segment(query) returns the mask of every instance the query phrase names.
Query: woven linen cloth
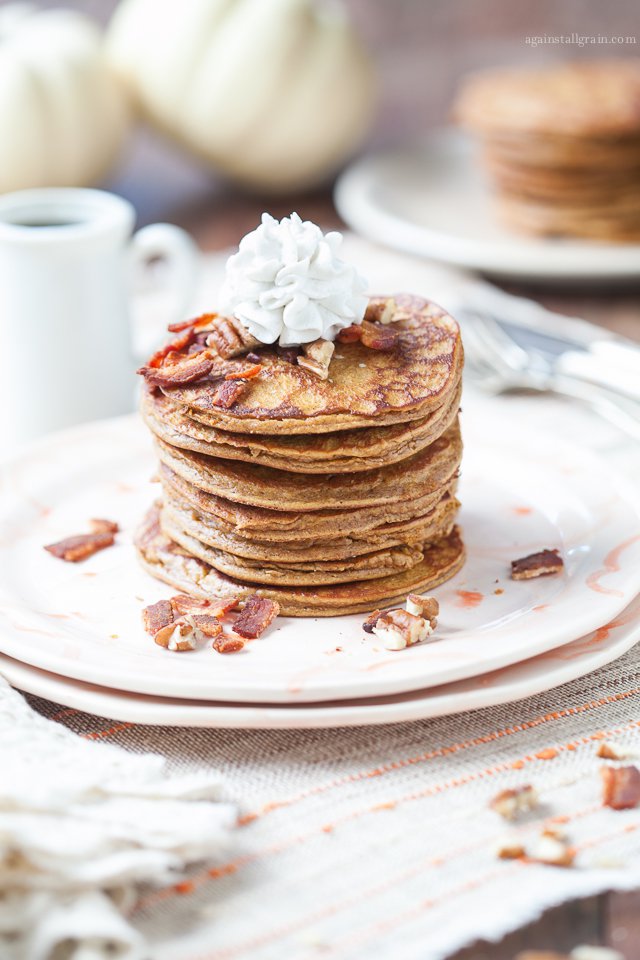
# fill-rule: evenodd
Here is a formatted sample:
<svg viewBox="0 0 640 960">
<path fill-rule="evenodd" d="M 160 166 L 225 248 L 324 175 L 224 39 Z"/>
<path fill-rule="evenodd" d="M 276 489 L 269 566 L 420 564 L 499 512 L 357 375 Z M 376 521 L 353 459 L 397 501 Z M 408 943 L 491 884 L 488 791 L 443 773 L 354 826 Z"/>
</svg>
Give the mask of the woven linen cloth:
<svg viewBox="0 0 640 960">
<path fill-rule="evenodd" d="M 348 729 L 273 731 L 157 728 L 96 717 L 28 696 L 33 709 L 85 739 L 116 744 L 133 754 L 157 753 L 174 775 L 213 774 L 221 784 L 218 795 L 241 812 L 228 856 L 194 865 L 181 883 L 167 882 L 141 884 L 126 913 L 153 960 L 301 960 L 319 957 L 340 960 L 438 960 L 480 937 L 496 940 L 557 903 L 607 890 L 636 888 L 640 883 L 640 810 L 614 811 L 602 806 L 597 746 L 604 737 L 626 746 L 640 760 L 640 664 L 636 647 L 619 660 L 580 680 L 519 702 L 438 719 Z M 615 469 L 637 478 L 640 474 L 640 450 L 620 433 L 576 404 L 548 399 L 504 398 L 493 402 L 509 405 L 525 425 L 590 446 Z M 428 292 L 439 281 L 444 294 L 452 276 L 421 263 L 348 239 L 381 288 Z M 527 845 L 551 819 L 563 829 L 577 850 L 575 866 L 569 869 L 497 859 L 495 846 L 512 830 Z M 487 805 L 498 791 L 527 782 L 536 786 L 542 804 L 512 829 Z M 218 257 L 205 279 L 212 290 L 221 265 Z M 475 401 L 468 391 L 462 407 Z"/>
</svg>

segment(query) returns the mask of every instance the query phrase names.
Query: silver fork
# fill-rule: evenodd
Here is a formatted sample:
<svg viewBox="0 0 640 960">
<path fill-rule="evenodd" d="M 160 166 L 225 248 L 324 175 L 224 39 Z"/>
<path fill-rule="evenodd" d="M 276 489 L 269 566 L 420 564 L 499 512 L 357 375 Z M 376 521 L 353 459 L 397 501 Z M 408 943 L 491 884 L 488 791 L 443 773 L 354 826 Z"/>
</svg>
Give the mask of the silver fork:
<svg viewBox="0 0 640 960">
<path fill-rule="evenodd" d="M 494 318 L 487 314 L 459 309 L 465 353 L 465 373 L 482 390 L 491 394 L 527 392 L 559 395 L 584 402 L 595 412 L 635 439 L 640 440 L 640 404 L 625 398 L 601 385 L 595 385 L 554 371 L 546 357 L 533 347 L 526 349 L 517 344 Z"/>
</svg>

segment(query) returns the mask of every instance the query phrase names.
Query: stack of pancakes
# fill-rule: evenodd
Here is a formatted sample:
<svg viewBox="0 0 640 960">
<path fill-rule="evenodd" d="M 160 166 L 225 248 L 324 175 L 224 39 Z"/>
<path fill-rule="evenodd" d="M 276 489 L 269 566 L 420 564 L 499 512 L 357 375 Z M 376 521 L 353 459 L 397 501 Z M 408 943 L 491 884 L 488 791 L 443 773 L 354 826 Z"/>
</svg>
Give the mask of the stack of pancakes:
<svg viewBox="0 0 640 960">
<path fill-rule="evenodd" d="M 225 359 L 197 383 L 143 389 L 142 414 L 156 441 L 162 496 L 139 531 L 137 545 L 142 562 L 155 575 L 194 597 L 244 597 L 255 592 L 278 600 L 283 614 L 326 616 L 370 610 L 405 599 L 408 593 L 424 591 L 450 577 L 463 563 L 463 547 L 454 522 L 459 505 L 455 495 L 462 449 L 458 421 L 463 355 L 457 323 L 436 305 L 417 297 L 395 296 L 397 343 L 392 350 L 375 350 L 359 342 L 337 343 L 326 381 L 299 366 L 289 352 L 261 345 L 253 348 L 261 365 L 260 374 L 247 381 L 246 391 L 228 408 L 218 402 L 219 371 L 230 366 Z"/>
<path fill-rule="evenodd" d="M 563 235 L 614 241 L 631 241 L 640 239 L 640 61 L 630 60 L 573 63 L 536 71 L 500 70 L 471 76 L 462 87 L 454 110 L 459 121 L 481 139 L 486 167 L 497 189 L 499 212 L 504 222 L 520 231 L 544 235 Z"/>
</svg>

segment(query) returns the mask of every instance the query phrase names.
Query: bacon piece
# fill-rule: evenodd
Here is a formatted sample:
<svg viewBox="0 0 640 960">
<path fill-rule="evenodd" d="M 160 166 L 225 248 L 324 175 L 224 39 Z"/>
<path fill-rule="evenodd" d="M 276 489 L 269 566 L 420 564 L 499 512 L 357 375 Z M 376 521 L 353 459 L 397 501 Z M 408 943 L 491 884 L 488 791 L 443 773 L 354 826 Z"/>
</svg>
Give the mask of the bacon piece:
<svg viewBox="0 0 640 960">
<path fill-rule="evenodd" d="M 212 330 L 207 340 L 207 344 L 215 349 L 224 360 L 247 352 L 260 343 L 239 320 L 234 317 L 226 317 L 216 316 L 212 326 Z"/>
<path fill-rule="evenodd" d="M 339 331 L 336 338 L 339 343 L 350 343 L 360 341 L 362 338 L 362 328 L 360 324 L 353 324 Z"/>
<path fill-rule="evenodd" d="M 600 770 L 603 786 L 603 804 L 617 810 L 635 808 L 640 802 L 640 772 L 636 766 L 631 765 L 622 767 L 604 767 Z"/>
<path fill-rule="evenodd" d="M 279 613 L 280 607 L 277 601 L 261 597 L 257 594 L 253 594 L 246 600 L 243 610 L 233 626 L 234 632 L 247 639 L 259 638 Z"/>
<path fill-rule="evenodd" d="M 235 653 L 241 651 L 245 645 L 245 640 L 239 637 L 226 635 L 215 638 L 211 647 L 219 653 L 224 654 Z"/>
<path fill-rule="evenodd" d="M 241 379 L 251 379 L 259 375 L 263 368 L 261 364 L 255 364 L 255 365 L 226 374 L 225 379 L 226 381 Z"/>
<path fill-rule="evenodd" d="M 199 600 L 187 595 L 181 594 L 171 597 L 170 602 L 176 616 L 180 616 L 196 612 L 205 612 L 209 615 L 216 618 L 224 617 L 228 612 L 237 608 L 239 601 L 236 597 L 225 599 Z"/>
<path fill-rule="evenodd" d="M 218 385 L 213 397 L 213 405 L 229 409 L 245 392 L 248 385 L 246 381 L 236 380 L 226 380 Z"/>
<path fill-rule="evenodd" d="M 144 608 L 142 612 L 143 627 L 148 634 L 154 637 L 160 629 L 173 623 L 175 619 L 174 611 L 170 600 L 161 600 Z"/>
<path fill-rule="evenodd" d="M 160 369 L 143 368 L 143 374 L 148 382 L 156 386 L 172 388 L 171 387 L 184 385 L 202 379 L 209 374 L 213 366 L 213 360 L 206 354 L 196 354 L 184 358 L 179 362 L 164 366 Z"/>
<path fill-rule="evenodd" d="M 112 533 L 114 534 L 119 532 L 119 526 L 116 522 L 101 518 L 94 518 L 89 521 L 92 533 Z"/>
<path fill-rule="evenodd" d="M 214 616 L 207 614 L 197 614 L 191 613 L 187 615 L 188 622 L 191 622 L 195 629 L 205 637 L 210 638 L 217 638 L 222 632 L 222 626 L 219 620 Z"/>
<path fill-rule="evenodd" d="M 513 561 L 511 563 L 511 579 L 520 580 L 536 578 L 542 576 L 553 575 L 561 572 L 564 565 L 557 549 L 544 549 L 544 550 Z"/>
<path fill-rule="evenodd" d="M 146 365 L 140 368 L 137 372 L 143 374 L 146 369 L 151 368 L 155 369 L 162 366 L 168 354 L 174 351 L 179 352 L 183 350 L 189 345 L 193 338 L 194 334 L 193 328 L 189 327 L 179 336 L 171 340 L 153 354 Z"/>
<path fill-rule="evenodd" d="M 393 350 L 396 346 L 399 340 L 399 336 L 398 332 L 388 325 L 374 323 L 364 320 L 361 325 L 362 334 L 361 338 L 363 345 L 372 349 L 387 351 Z"/>
<path fill-rule="evenodd" d="M 114 544 L 115 540 L 113 533 L 94 533 L 72 536 L 55 543 L 45 546 L 44 549 L 56 557 L 68 562 L 79 562 L 91 556 L 97 552 Z"/>
<path fill-rule="evenodd" d="M 168 325 L 168 332 L 180 332 L 189 329 L 196 331 L 203 330 L 211 325 L 218 314 L 212 313 L 205 313 L 195 318 Z"/>
</svg>

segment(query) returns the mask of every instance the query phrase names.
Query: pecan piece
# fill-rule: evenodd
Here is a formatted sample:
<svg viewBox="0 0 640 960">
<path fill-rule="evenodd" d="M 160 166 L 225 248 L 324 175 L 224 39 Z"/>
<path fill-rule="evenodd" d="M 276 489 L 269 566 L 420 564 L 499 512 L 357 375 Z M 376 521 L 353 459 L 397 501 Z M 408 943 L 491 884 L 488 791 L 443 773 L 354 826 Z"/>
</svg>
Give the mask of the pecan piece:
<svg viewBox="0 0 640 960">
<path fill-rule="evenodd" d="M 224 380 L 217 387 L 212 400 L 214 406 L 222 407 L 228 410 L 245 392 L 248 385 L 246 381 L 238 380 Z"/>
<path fill-rule="evenodd" d="M 340 343 L 348 343 L 357 342 L 362 339 L 362 329 L 360 324 L 351 324 L 351 325 L 339 331 L 335 339 Z"/>
<path fill-rule="evenodd" d="M 561 572 L 564 565 L 557 549 L 545 549 L 539 552 L 518 559 L 511 562 L 511 578 L 515 580 L 532 579 L 537 577 L 557 574 Z"/>
<path fill-rule="evenodd" d="M 234 317 L 228 317 L 216 316 L 212 325 L 212 330 L 207 339 L 207 345 L 214 348 L 222 359 L 227 359 L 245 353 L 259 345 L 260 341 L 252 335 L 242 323 Z"/>
<path fill-rule="evenodd" d="M 298 365 L 312 373 L 320 379 L 325 380 L 328 378 L 330 362 L 335 348 L 332 342 L 320 338 L 315 341 L 303 345 L 303 350 L 304 356 L 298 356 L 297 361 Z"/>
<path fill-rule="evenodd" d="M 110 533 L 114 534 L 119 532 L 119 526 L 116 522 L 101 518 L 94 518 L 90 520 L 90 525 L 92 533 Z"/>
<path fill-rule="evenodd" d="M 381 616 L 385 615 L 389 611 L 383 610 L 375 610 L 364 620 L 362 627 L 363 631 L 370 634 L 374 633 L 374 628 Z"/>
<path fill-rule="evenodd" d="M 640 802 L 640 772 L 636 766 L 630 765 L 622 767 L 603 767 L 600 771 L 603 788 L 603 804 L 617 810 L 630 809 L 636 807 Z"/>
<path fill-rule="evenodd" d="M 179 619 L 161 628 L 154 636 L 155 643 L 171 651 L 182 652 L 195 649 L 196 645 L 196 637 L 194 627 L 185 619 Z"/>
<path fill-rule="evenodd" d="M 628 759 L 635 754 L 623 745 L 608 741 L 600 741 L 595 755 L 600 758 L 618 761 Z"/>
<path fill-rule="evenodd" d="M 257 594 L 253 594 L 246 601 L 243 609 L 233 626 L 234 632 L 245 639 L 255 639 L 260 637 L 279 613 L 280 607 L 277 601 L 261 597 Z"/>
<path fill-rule="evenodd" d="M 374 349 L 384 351 L 389 351 L 395 348 L 399 340 L 399 333 L 388 326 L 377 324 L 364 320 L 361 325 L 362 333 L 361 339 L 364 346 Z"/>
<path fill-rule="evenodd" d="M 114 544 L 115 540 L 114 534 L 105 532 L 78 535 L 69 537 L 55 543 L 45 546 L 44 549 L 56 557 L 68 562 L 78 562 L 88 558 L 97 552 Z"/>
<path fill-rule="evenodd" d="M 144 608 L 142 612 L 143 627 L 148 634 L 155 637 L 160 629 L 173 623 L 175 619 L 174 610 L 170 600 L 161 600 Z"/>
<path fill-rule="evenodd" d="M 527 812 L 538 805 L 538 796 L 533 786 L 526 784 L 521 786 L 500 791 L 490 802 L 489 807 L 505 819 L 513 821 L 520 813 Z"/>
<path fill-rule="evenodd" d="M 170 388 L 176 386 L 180 386 L 200 380 L 209 374 L 213 366 L 213 361 L 206 352 L 186 356 L 177 362 L 166 364 L 159 369 L 149 368 L 140 368 L 147 382 L 155 386 Z"/>
<path fill-rule="evenodd" d="M 544 830 L 537 839 L 528 854 L 527 858 L 529 862 L 545 864 L 545 865 L 568 868 L 573 865 L 576 854 L 575 849 L 569 845 L 563 836 L 552 830 Z"/>
<path fill-rule="evenodd" d="M 404 610 L 398 609 L 393 609 L 382 615 L 373 627 L 373 632 L 383 643 L 387 650 L 400 650 L 426 639 L 433 631 L 429 623 L 421 617 L 416 616 Z"/>
<path fill-rule="evenodd" d="M 435 597 L 426 597 L 414 594 L 408 594 L 406 602 L 406 610 L 416 616 L 419 616 L 428 621 L 433 629 L 435 629 L 439 612 L 439 603 Z"/>
<path fill-rule="evenodd" d="M 365 312 L 365 320 L 371 322 L 376 322 L 385 325 L 394 321 L 397 308 L 396 300 L 392 297 L 371 297 Z"/>
<path fill-rule="evenodd" d="M 225 635 L 215 638 L 211 647 L 219 653 L 224 654 L 235 653 L 241 651 L 245 645 L 245 640 L 240 637 Z"/>
<path fill-rule="evenodd" d="M 195 630 L 207 638 L 214 638 L 219 636 L 222 632 L 222 626 L 220 622 L 216 617 L 209 614 L 205 614 L 189 613 L 185 617 L 193 626 Z"/>
</svg>

